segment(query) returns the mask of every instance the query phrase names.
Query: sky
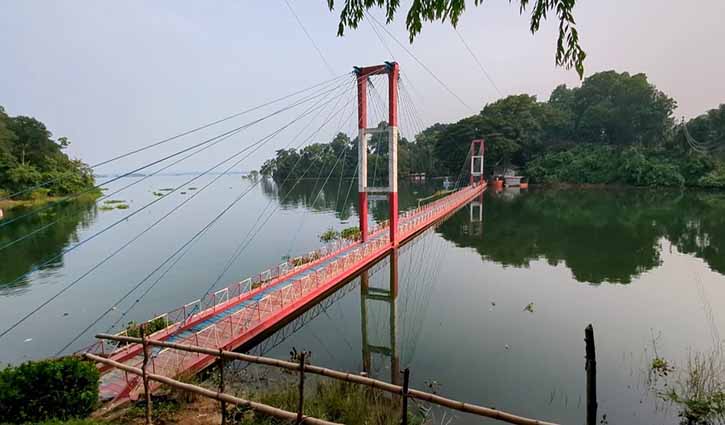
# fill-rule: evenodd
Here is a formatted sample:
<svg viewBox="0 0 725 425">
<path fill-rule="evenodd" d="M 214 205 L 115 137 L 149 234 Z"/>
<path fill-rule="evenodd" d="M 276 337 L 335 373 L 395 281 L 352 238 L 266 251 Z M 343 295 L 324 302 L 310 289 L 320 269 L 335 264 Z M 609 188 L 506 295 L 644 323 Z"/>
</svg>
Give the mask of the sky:
<svg viewBox="0 0 725 425">
<path fill-rule="evenodd" d="M 0 103 L 10 115 L 31 115 L 44 122 L 56 137 L 65 136 L 71 140 L 70 154 L 91 165 L 236 112 L 351 71 L 354 65 L 370 65 L 393 59 L 399 62 L 420 119 L 407 132 L 438 122 L 453 122 L 479 111 L 485 104 L 510 94 L 530 93 L 545 101 L 557 84 L 580 85 L 577 73 L 553 65 L 558 22 L 548 22 L 533 36 L 528 29 L 528 16 L 519 14 L 518 7 L 503 0 L 490 0 L 475 8 L 471 1 L 457 29 L 489 73 L 497 89 L 485 77 L 450 25 L 425 23 L 421 34 L 408 49 L 463 101 L 453 96 L 387 35 L 382 35 L 394 58 L 382 44 L 366 21 L 343 37 L 336 37 L 338 13 L 328 11 L 325 0 L 288 0 L 331 68 L 327 67 L 283 0 L 255 1 L 181 1 L 177 0 L 105 2 L 86 0 L 55 2 L 36 0 L 4 0 L 0 18 Z M 585 65 L 586 75 L 609 69 L 634 73 L 644 72 L 658 88 L 678 100 L 677 116 L 693 117 L 725 102 L 725 24 L 725 3 L 721 0 L 676 1 L 672 0 L 578 0 L 575 11 L 581 42 L 588 55 Z M 299 109 L 265 121 L 169 170 L 203 170 L 274 131 L 305 110 Z M 257 115 L 246 116 L 96 169 L 99 174 L 133 169 L 264 115 L 261 110 Z M 237 167 L 241 170 L 252 170 L 293 139 L 285 133 L 258 148 Z M 350 107 L 317 133 L 310 133 L 312 141 L 328 141 L 339 129 L 352 133 L 355 126 Z M 407 42 L 403 13 L 387 28 L 400 41 Z M 304 131 L 302 120 L 284 131 Z M 324 123 L 324 111 L 308 129 Z M 409 2 L 403 0 L 401 11 L 406 12 Z M 382 20 L 379 9 L 373 14 Z"/>
</svg>

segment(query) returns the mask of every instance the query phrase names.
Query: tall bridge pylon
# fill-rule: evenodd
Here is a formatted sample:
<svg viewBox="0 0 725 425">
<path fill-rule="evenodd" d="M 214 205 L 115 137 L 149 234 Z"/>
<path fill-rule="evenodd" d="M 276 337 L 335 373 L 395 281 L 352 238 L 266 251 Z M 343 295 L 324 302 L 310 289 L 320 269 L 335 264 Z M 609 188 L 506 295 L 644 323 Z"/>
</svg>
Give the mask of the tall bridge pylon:
<svg viewBox="0 0 725 425">
<path fill-rule="evenodd" d="M 398 152 L 397 148 L 399 135 L 398 122 L 398 96 L 399 64 L 395 62 L 386 62 L 385 64 L 366 67 L 355 67 L 354 71 L 357 76 L 358 104 L 358 143 L 359 215 L 361 236 L 364 243 L 368 238 L 368 192 L 388 193 L 390 242 L 394 246 L 399 245 L 398 230 L 398 213 L 397 160 Z M 388 74 L 388 102 L 389 108 L 388 125 L 385 129 L 375 128 L 368 128 L 367 117 L 367 89 L 369 77 L 375 75 L 384 75 Z M 368 138 L 377 133 L 388 133 L 388 185 L 381 187 L 368 187 L 367 176 L 367 154 Z"/>
</svg>

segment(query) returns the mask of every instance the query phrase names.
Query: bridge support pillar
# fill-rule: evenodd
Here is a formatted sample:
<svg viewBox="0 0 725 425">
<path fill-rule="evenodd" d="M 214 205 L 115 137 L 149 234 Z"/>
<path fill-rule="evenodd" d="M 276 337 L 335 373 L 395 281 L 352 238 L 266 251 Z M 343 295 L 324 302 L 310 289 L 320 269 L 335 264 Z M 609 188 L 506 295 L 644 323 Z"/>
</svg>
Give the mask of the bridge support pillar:
<svg viewBox="0 0 725 425">
<path fill-rule="evenodd" d="M 471 141 L 470 156 L 471 160 L 470 175 L 470 184 L 472 185 L 477 182 L 479 183 L 483 182 L 485 178 L 484 171 L 484 139 L 477 139 Z"/>
<path fill-rule="evenodd" d="M 398 156 L 398 93 L 399 65 L 396 63 L 390 63 L 388 73 L 388 87 L 389 115 L 388 119 L 389 129 L 388 137 L 389 145 L 389 205 L 390 229 L 390 241 L 392 246 L 396 246 L 399 244 L 398 235 L 398 166 L 397 162 Z"/>
<path fill-rule="evenodd" d="M 386 64 L 367 67 L 356 67 L 358 98 L 358 180 L 360 227 L 363 242 L 368 239 L 368 214 L 367 195 L 369 191 L 388 193 L 389 209 L 389 237 L 391 245 L 396 247 L 399 243 L 398 230 L 398 196 L 397 179 L 398 175 L 397 164 L 398 153 L 397 144 L 399 135 L 398 124 L 398 82 L 400 75 L 398 62 L 386 62 Z M 369 188 L 367 181 L 367 153 L 368 138 L 371 134 L 386 132 L 388 140 L 388 185 L 382 188 Z M 367 97 L 368 77 L 375 75 L 384 75 L 388 74 L 388 94 L 389 112 L 387 128 L 367 128 Z"/>
<path fill-rule="evenodd" d="M 358 138 L 358 190 L 359 212 L 359 225 L 362 241 L 366 242 L 368 238 L 368 210 L 367 187 L 367 136 L 366 132 L 367 122 L 367 89 L 368 75 L 364 75 L 356 69 L 357 73 L 358 106 L 358 127 L 359 131 Z"/>
</svg>

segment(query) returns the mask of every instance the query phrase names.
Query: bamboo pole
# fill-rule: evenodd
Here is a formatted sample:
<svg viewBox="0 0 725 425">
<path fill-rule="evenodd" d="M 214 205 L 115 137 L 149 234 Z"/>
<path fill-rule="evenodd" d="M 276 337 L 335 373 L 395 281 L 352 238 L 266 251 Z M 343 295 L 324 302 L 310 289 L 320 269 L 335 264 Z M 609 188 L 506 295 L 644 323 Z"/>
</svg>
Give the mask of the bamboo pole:
<svg viewBox="0 0 725 425">
<path fill-rule="evenodd" d="M 281 419 L 288 420 L 296 420 L 297 414 L 260 403 L 243 399 L 223 393 L 217 392 L 193 385 L 185 383 L 160 375 L 149 373 L 148 375 L 149 379 L 153 380 L 172 387 L 197 394 L 206 397 L 236 405 L 250 408 L 261 413 Z M 137 368 L 89 353 L 85 353 L 85 357 L 93 361 L 111 366 L 135 375 L 141 375 L 142 371 Z M 340 424 L 306 416 L 302 420 L 302 424 L 321 425 L 343 425 Z"/>
<path fill-rule="evenodd" d="M 558 425 L 554 423 L 532 419 L 493 409 L 449 399 L 433 394 L 413 389 L 409 389 L 409 397 L 429 402 L 463 412 L 495 419 L 517 425 Z M 394 394 L 402 394 L 403 388 L 386 382 L 358 375 L 311 365 L 304 365 L 305 372 L 353 383 L 364 385 Z M 223 351 L 222 355 L 228 359 L 232 359 L 282 368 L 295 371 L 299 371 L 300 365 L 296 363 L 270 358 L 227 351 Z M 217 350 L 149 339 L 148 343 L 152 345 L 216 356 L 220 355 Z M 101 334 L 97 334 L 96 338 L 136 343 L 140 342 L 139 338 Z"/>
<path fill-rule="evenodd" d="M 142 371 L 142 377 L 146 404 L 145 409 L 145 421 L 146 425 L 152 425 L 151 412 L 151 395 L 147 370 L 149 358 L 149 349 L 148 340 L 146 337 L 146 330 L 145 324 L 140 324 L 140 332 L 142 343 L 143 356 Z"/>
<path fill-rule="evenodd" d="M 403 380 L 402 403 L 402 425 L 407 425 L 408 421 L 408 404 L 409 382 L 409 370 L 407 367 L 403 372 Z"/>
<path fill-rule="evenodd" d="M 219 393 L 225 393 L 225 381 L 224 372 L 225 366 L 225 359 L 222 353 L 223 351 L 220 347 L 219 352 L 219 370 L 220 374 Z M 221 424 L 226 425 L 226 420 L 227 410 L 226 401 L 222 400 L 220 403 L 221 417 Z"/>
<path fill-rule="evenodd" d="M 299 384 L 298 406 L 297 415 L 297 424 L 301 424 L 302 419 L 303 415 L 304 403 L 304 382 L 305 376 L 304 377 L 305 368 L 305 362 L 306 352 L 300 352 L 299 361 L 299 377 L 300 375 Z"/>
</svg>

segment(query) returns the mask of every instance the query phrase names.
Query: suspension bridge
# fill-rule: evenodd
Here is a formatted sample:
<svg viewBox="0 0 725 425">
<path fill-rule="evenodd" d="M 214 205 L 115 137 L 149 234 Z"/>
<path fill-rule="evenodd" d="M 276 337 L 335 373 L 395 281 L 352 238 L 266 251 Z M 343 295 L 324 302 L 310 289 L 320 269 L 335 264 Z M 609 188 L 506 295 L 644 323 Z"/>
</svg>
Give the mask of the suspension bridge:
<svg viewBox="0 0 725 425">
<path fill-rule="evenodd" d="M 336 240 L 303 256 L 292 258 L 243 281 L 205 295 L 178 308 L 149 320 L 164 327 L 148 336 L 153 340 L 217 349 L 234 350 L 281 327 L 397 248 L 481 195 L 486 188 L 483 170 L 484 144 L 482 140 L 473 140 L 469 154 L 470 174 L 468 184 L 437 200 L 401 214 L 398 210 L 398 94 L 399 66 L 394 61 L 376 66 L 355 68 L 357 92 L 358 150 L 357 162 L 360 236 L 357 240 Z M 156 348 L 151 355 L 151 369 L 157 374 L 172 377 L 192 374 L 209 366 L 216 361 L 216 356 L 196 354 L 170 348 Z M 102 375 L 100 392 L 103 399 L 119 402 L 137 398 L 143 391 L 140 378 L 100 364 Z M 368 127 L 367 100 L 369 78 L 375 75 L 388 75 L 388 117 L 386 126 Z M 385 186 L 368 187 L 367 146 L 371 137 L 382 133 L 388 140 L 388 177 Z M 143 350 L 140 344 L 121 345 L 109 340 L 100 340 L 85 351 L 104 356 L 117 362 L 138 368 L 143 361 Z M 370 226 L 368 215 L 368 196 L 372 194 L 387 194 L 389 220 Z"/>
<path fill-rule="evenodd" d="M 32 273 L 54 263 L 142 212 L 170 199 L 169 194 L 182 190 L 203 176 L 215 175 L 211 180 L 75 278 L 0 333 L 2 338 L 93 274 L 123 251 L 134 244 L 255 152 L 300 120 L 319 117 L 327 108 L 328 116 L 298 146 L 310 141 L 338 115 L 344 121 L 344 111 L 350 106 L 350 119 L 357 108 L 357 160 L 348 195 L 354 181 L 358 184 L 359 237 L 353 240 L 339 239 L 306 254 L 294 257 L 223 289 L 216 285 L 262 229 L 274 212 L 266 206 L 230 258 L 221 274 L 201 297 L 142 323 L 143 329 L 155 329 L 148 339 L 169 343 L 186 344 L 221 350 L 244 350 L 304 314 L 349 281 L 361 274 L 364 298 L 385 300 L 387 296 L 367 287 L 366 270 L 387 256 L 397 259 L 397 249 L 464 206 L 479 199 L 486 187 L 483 168 L 484 140 L 473 140 L 456 182 L 466 182 L 429 203 L 401 212 L 398 205 L 398 143 L 401 136 L 400 117 L 408 119 L 408 130 L 420 123 L 410 99 L 401 103 L 399 96 L 401 77 L 398 62 L 387 62 L 381 65 L 353 68 L 353 89 L 346 104 L 347 74 L 231 115 L 92 165 L 91 169 L 159 147 L 283 101 L 291 103 L 263 116 L 108 179 L 85 191 L 68 196 L 31 211 L 3 220 L 1 228 L 74 199 L 89 191 L 120 183 L 122 187 L 110 191 L 96 201 L 101 202 L 213 147 L 249 128 L 293 109 L 308 105 L 304 111 L 276 130 L 232 154 L 173 188 L 165 196 L 154 199 L 37 263 L 32 270 L 5 284 L 10 287 L 21 283 Z M 183 257 L 193 245 L 260 182 L 256 182 L 232 200 L 225 208 L 141 280 L 134 285 L 56 353 L 61 355 L 97 328 L 99 324 L 133 295 L 136 299 L 108 330 L 113 329 L 122 319 L 131 317 L 129 313 Z M 169 348 L 155 348 L 151 360 L 151 367 L 155 374 L 171 377 L 188 376 L 211 365 L 216 357 Z M 100 392 L 103 399 L 120 403 L 137 398 L 143 390 L 140 379 L 119 370 L 98 364 L 102 374 Z M 124 344 L 103 339 L 80 351 L 97 355 L 136 368 L 143 362 L 143 348 L 138 344 Z M 387 176 L 377 180 L 377 160 L 370 180 L 368 171 L 369 144 L 374 137 L 380 143 L 387 142 Z M 389 219 L 376 223 L 370 219 L 368 210 L 369 199 L 387 199 Z M 22 243 L 62 221 L 59 217 L 0 246 L 0 251 Z M 343 149 L 330 170 L 320 169 L 317 181 L 325 174 L 323 188 L 342 159 L 341 170 L 346 162 Z M 387 80 L 387 97 L 385 101 L 373 84 L 373 77 Z M 312 122 L 308 122 L 286 146 L 294 144 Z M 397 276 L 389 291 L 393 300 L 397 291 Z M 127 184 L 122 178 L 146 173 Z M 30 191 L 52 184 L 52 180 L 25 190 Z M 296 178 L 295 185 L 308 174 L 309 167 Z M 467 167 L 470 178 L 462 179 Z M 364 363 L 369 367 L 369 350 Z M 371 117 L 380 119 L 370 125 Z M 157 278 L 144 288 L 153 276 Z M 128 335 L 125 330 L 116 335 Z M 402 93 L 409 96 L 403 86 Z"/>
</svg>

